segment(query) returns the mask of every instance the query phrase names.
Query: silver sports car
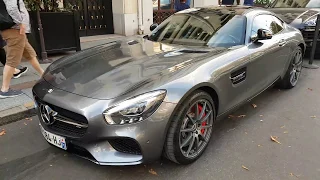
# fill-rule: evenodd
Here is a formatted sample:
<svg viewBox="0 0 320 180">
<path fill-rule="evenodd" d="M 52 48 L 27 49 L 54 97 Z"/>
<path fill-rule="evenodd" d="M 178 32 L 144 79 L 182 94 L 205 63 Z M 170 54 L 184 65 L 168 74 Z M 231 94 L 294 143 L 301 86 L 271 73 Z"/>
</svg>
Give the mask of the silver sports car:
<svg viewBox="0 0 320 180">
<path fill-rule="evenodd" d="M 148 36 L 129 38 L 100 45 L 61 59 L 49 66 L 43 77 L 33 88 L 34 97 L 39 114 L 41 131 L 45 139 L 51 144 L 79 155 L 100 165 L 131 165 L 149 162 L 164 156 L 174 162 L 181 164 L 192 163 L 200 157 L 210 141 L 214 123 L 242 104 L 253 98 L 273 84 L 289 89 L 296 86 L 302 69 L 302 58 L 306 47 L 300 31 L 286 24 L 273 13 L 265 10 L 247 7 L 207 7 L 186 10 L 175 14 L 158 26 L 152 25 L 153 32 Z"/>
</svg>

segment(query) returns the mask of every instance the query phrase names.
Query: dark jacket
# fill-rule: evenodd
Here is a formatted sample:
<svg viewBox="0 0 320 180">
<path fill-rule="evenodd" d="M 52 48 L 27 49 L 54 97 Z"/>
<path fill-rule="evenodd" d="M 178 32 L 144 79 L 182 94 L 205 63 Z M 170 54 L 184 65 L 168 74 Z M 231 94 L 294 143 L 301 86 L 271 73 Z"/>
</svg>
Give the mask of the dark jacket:
<svg viewBox="0 0 320 180">
<path fill-rule="evenodd" d="M 183 10 L 188 9 L 191 7 L 185 3 L 181 3 L 176 7 L 176 11 L 182 11 Z"/>
<path fill-rule="evenodd" d="M 3 39 L 0 33 L 0 48 L 4 48 L 2 47 L 6 46 L 6 43 Z"/>
</svg>

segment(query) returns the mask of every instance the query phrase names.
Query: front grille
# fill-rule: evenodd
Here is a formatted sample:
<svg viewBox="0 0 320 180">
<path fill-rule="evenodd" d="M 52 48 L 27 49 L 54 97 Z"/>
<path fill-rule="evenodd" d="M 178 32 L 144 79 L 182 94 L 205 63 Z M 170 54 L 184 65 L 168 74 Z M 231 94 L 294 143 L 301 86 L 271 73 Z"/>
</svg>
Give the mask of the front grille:
<svg viewBox="0 0 320 180">
<path fill-rule="evenodd" d="M 127 138 L 122 138 L 120 139 L 115 139 L 109 140 L 109 142 L 114 149 L 120 152 L 125 153 L 131 154 L 140 155 L 142 154 L 139 145 L 135 140 Z"/>
<path fill-rule="evenodd" d="M 47 125 L 46 127 L 53 132 L 55 132 L 63 136 L 77 138 L 83 137 L 87 131 L 88 123 L 87 119 L 83 116 L 79 114 L 69 111 L 59 107 L 46 102 L 45 102 L 38 97 L 34 94 L 34 96 L 35 100 L 39 107 L 42 103 L 42 105 L 48 105 L 50 108 L 58 113 L 58 119 L 62 119 L 64 121 L 58 120 L 57 120 L 51 125 Z M 76 125 L 75 125 L 71 123 L 76 123 L 81 124 L 87 126 L 85 127 L 80 127 Z"/>
<path fill-rule="evenodd" d="M 74 137 L 80 137 L 84 136 L 87 130 L 87 128 L 78 128 L 74 125 L 68 124 L 60 121 L 56 121 L 51 125 L 47 126 L 48 128 L 49 129 L 60 134 L 65 135 L 63 136 Z"/>
</svg>

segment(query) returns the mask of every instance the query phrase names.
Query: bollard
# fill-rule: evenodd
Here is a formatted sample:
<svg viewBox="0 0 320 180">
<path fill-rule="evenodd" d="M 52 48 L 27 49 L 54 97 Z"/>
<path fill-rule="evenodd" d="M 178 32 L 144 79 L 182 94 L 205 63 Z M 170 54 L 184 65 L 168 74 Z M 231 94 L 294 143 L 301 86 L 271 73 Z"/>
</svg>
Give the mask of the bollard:
<svg viewBox="0 0 320 180">
<path fill-rule="evenodd" d="M 318 44 L 318 40 L 320 37 L 319 37 L 320 21 L 320 13 L 317 17 L 315 31 L 314 37 L 312 45 L 312 48 L 310 56 L 309 62 L 303 65 L 304 68 L 314 69 L 318 69 L 320 67 L 318 66 L 313 64 L 314 59 L 317 45 Z"/>
</svg>

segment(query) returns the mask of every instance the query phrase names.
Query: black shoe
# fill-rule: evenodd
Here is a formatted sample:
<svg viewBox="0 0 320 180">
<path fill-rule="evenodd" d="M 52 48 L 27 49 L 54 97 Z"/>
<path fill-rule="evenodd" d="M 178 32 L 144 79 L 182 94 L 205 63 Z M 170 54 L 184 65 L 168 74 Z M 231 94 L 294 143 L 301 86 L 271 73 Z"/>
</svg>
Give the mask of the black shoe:
<svg viewBox="0 0 320 180">
<path fill-rule="evenodd" d="M 4 92 L 0 91 L 0 99 L 9 98 L 10 98 L 22 95 L 23 93 L 22 91 L 18 90 L 12 90 L 10 88 L 8 92 Z"/>
<path fill-rule="evenodd" d="M 21 69 L 20 68 L 20 72 L 16 74 L 13 75 L 13 78 L 16 79 L 20 77 L 22 77 L 20 76 L 24 74 L 29 70 L 27 69 L 29 68 L 25 67 Z"/>
</svg>

